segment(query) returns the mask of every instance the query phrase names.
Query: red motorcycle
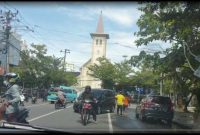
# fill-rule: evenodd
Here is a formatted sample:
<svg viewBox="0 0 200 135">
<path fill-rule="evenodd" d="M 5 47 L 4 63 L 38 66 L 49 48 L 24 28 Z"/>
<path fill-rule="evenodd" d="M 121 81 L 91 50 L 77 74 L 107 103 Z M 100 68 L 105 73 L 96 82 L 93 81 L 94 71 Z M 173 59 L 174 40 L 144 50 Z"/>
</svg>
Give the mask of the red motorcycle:
<svg viewBox="0 0 200 135">
<path fill-rule="evenodd" d="M 88 124 L 90 117 L 91 112 L 92 114 L 92 107 L 91 103 L 94 101 L 91 100 L 85 100 L 84 99 L 82 108 L 81 113 L 81 117 L 83 125 L 84 125 Z"/>
</svg>

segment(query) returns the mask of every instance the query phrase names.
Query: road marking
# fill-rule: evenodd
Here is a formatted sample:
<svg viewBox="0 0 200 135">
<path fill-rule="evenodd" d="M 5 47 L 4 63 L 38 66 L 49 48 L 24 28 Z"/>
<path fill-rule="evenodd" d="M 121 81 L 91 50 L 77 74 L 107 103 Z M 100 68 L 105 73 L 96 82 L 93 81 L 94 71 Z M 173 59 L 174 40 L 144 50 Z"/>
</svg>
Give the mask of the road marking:
<svg viewBox="0 0 200 135">
<path fill-rule="evenodd" d="M 29 108 L 28 107 L 41 106 L 49 103 L 42 103 L 44 104 L 39 104 L 35 105 L 25 106 L 25 107 Z"/>
<path fill-rule="evenodd" d="M 108 113 L 108 117 L 109 129 L 110 133 L 113 133 L 113 129 L 112 124 L 110 113 Z"/>
<path fill-rule="evenodd" d="M 43 117 L 45 117 L 52 114 L 60 111 L 64 110 L 66 109 L 62 109 L 58 110 L 45 114 L 34 118 L 27 121 L 29 122 L 39 119 Z M 68 108 L 69 108 L 73 106 L 72 104 L 71 106 L 65 107 Z"/>
</svg>

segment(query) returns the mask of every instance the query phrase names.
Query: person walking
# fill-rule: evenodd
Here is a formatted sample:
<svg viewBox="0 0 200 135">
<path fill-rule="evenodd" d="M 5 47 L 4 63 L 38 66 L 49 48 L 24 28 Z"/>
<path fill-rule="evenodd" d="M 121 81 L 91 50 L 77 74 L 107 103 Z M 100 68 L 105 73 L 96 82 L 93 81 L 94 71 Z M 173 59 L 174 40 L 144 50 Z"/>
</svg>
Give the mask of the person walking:
<svg viewBox="0 0 200 135">
<path fill-rule="evenodd" d="M 126 113 L 127 113 L 127 109 L 129 105 L 129 97 L 127 93 L 125 93 L 124 96 L 123 108 L 123 112 Z"/>
<path fill-rule="evenodd" d="M 119 109 L 120 111 L 120 115 L 122 115 L 123 105 L 125 98 L 122 94 L 122 91 L 120 91 L 115 97 L 117 101 L 117 113 L 119 116 Z"/>
</svg>

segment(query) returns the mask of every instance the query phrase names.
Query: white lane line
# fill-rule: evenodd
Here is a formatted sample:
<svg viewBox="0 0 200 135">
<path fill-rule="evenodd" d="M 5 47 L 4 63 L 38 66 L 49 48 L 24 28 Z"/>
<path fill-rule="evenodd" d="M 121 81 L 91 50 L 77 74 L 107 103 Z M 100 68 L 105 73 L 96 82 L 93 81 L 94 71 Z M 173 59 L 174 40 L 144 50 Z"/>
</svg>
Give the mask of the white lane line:
<svg viewBox="0 0 200 135">
<path fill-rule="evenodd" d="M 52 114 L 60 111 L 64 110 L 66 109 L 62 109 L 58 110 L 45 114 L 34 118 L 27 121 L 29 122 L 39 119 L 43 117 L 45 117 Z M 66 107 L 67 108 L 73 107 L 71 106 L 73 105 Z"/>
<path fill-rule="evenodd" d="M 40 106 L 48 104 L 49 103 L 42 103 L 44 104 L 39 104 L 35 105 L 25 106 L 26 107 L 31 107 Z"/>
<path fill-rule="evenodd" d="M 112 124 L 110 113 L 108 113 L 108 117 L 109 129 L 110 133 L 113 133 L 113 129 Z"/>
</svg>

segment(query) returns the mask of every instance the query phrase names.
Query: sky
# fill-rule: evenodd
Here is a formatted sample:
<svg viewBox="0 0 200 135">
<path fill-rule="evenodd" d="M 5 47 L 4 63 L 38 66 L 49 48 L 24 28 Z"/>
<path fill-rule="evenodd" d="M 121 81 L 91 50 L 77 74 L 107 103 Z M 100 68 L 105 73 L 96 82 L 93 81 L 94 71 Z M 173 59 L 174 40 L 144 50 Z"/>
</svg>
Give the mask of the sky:
<svg viewBox="0 0 200 135">
<path fill-rule="evenodd" d="M 139 18 L 143 13 L 137 9 L 141 6 L 135 2 L 94 2 L 96 3 L 88 2 L 0 2 L 0 8 L 4 10 L 8 10 L 9 9 L 14 12 L 19 11 L 17 18 L 21 21 L 19 22 L 13 21 L 13 25 L 17 28 L 13 28 L 27 43 L 30 46 L 31 43 L 38 44 L 46 44 L 48 51 L 48 55 L 54 55 L 57 57 L 63 57 L 64 53 L 59 51 L 66 49 L 70 49 L 70 53 L 66 55 L 66 62 L 70 63 L 75 65 L 75 70 L 78 71 L 83 64 L 91 58 L 92 44 L 92 40 L 89 33 L 94 33 L 96 30 L 98 19 L 101 12 L 102 11 L 103 18 L 104 32 L 110 35 L 110 39 L 107 40 L 106 57 L 113 62 L 119 62 L 125 59 L 123 56 L 127 56 L 127 59 L 134 55 L 138 55 L 141 50 L 145 50 L 151 52 L 155 50 L 159 50 L 168 46 L 170 46 L 169 43 L 164 43 L 160 41 L 157 41 L 146 46 L 136 47 L 134 42 L 137 38 L 134 34 L 135 31 L 136 33 L 139 29 L 136 23 Z M 32 32 L 24 27 L 27 26 L 34 31 Z"/>
</svg>

